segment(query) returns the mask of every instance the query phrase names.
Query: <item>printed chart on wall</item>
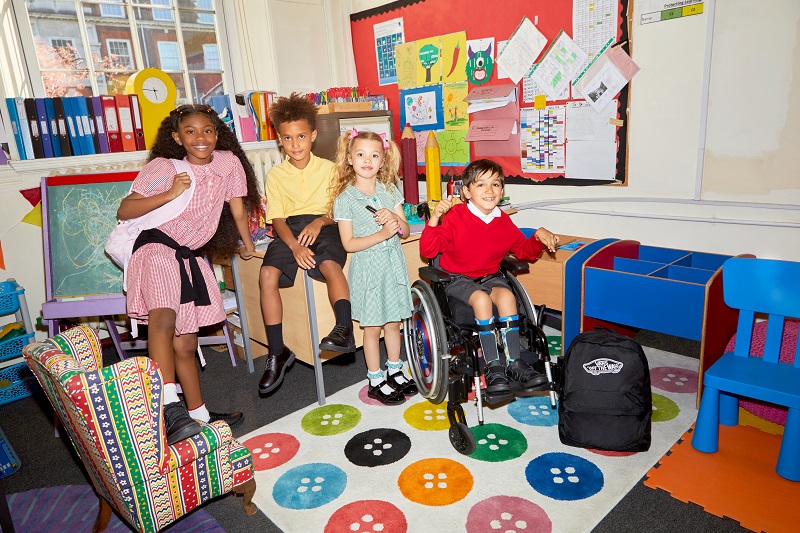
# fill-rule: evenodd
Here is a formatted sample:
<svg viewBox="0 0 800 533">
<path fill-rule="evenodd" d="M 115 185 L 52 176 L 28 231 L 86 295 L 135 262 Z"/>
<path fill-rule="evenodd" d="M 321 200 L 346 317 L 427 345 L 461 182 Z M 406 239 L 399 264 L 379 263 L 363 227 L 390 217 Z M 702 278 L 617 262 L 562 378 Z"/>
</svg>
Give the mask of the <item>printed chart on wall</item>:
<svg viewBox="0 0 800 533">
<path fill-rule="evenodd" d="M 404 26 L 402 17 L 391 20 L 374 25 L 374 33 L 379 81 L 379 85 L 385 85 L 397 83 L 397 68 L 395 54 L 395 46 L 404 42 Z"/>
<path fill-rule="evenodd" d="M 640 14 L 639 23 L 643 25 L 656 22 L 667 21 L 689 16 L 703 13 L 703 0 L 645 0 L 640 2 L 639 11 Z"/>
</svg>

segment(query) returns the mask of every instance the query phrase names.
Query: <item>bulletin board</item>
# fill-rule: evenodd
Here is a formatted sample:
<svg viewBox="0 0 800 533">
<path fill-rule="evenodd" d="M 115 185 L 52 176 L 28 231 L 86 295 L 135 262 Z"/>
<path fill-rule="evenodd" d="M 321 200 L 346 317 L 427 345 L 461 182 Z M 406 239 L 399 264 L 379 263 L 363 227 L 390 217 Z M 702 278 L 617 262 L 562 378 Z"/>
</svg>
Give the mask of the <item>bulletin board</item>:
<svg viewBox="0 0 800 533">
<path fill-rule="evenodd" d="M 494 38 L 494 58 L 497 58 L 497 42 L 508 40 L 524 16 L 531 20 L 549 43 L 553 42 L 562 30 L 571 37 L 573 30 L 573 1 L 549 2 L 487 2 L 483 0 L 401 0 L 351 15 L 351 31 L 359 85 L 368 88 L 371 94 L 384 94 L 396 118 L 394 125 L 394 138 L 399 138 L 402 131 L 400 91 L 397 84 L 379 84 L 375 39 L 376 25 L 399 18 L 403 20 L 405 43 L 416 41 L 424 44 L 429 39 L 465 31 L 467 40 Z M 486 156 L 503 166 L 509 184 L 586 185 L 626 184 L 629 82 L 604 112 L 614 119 L 616 131 L 613 135 L 616 145 L 615 161 L 609 162 L 606 154 L 606 165 L 613 165 L 613 179 L 593 179 L 567 178 L 565 172 L 522 172 L 521 155 L 494 155 Z M 608 14 L 605 23 L 614 18 L 615 40 L 629 54 L 629 0 L 594 0 L 592 9 L 605 9 Z M 562 100 L 547 100 L 546 105 L 565 109 L 571 102 L 573 110 L 586 100 L 574 91 Z M 528 117 L 533 115 L 534 103 L 523 102 L 523 81 L 516 88 L 521 113 Z M 496 65 L 486 86 L 510 83 L 510 79 L 498 79 Z M 569 120 L 567 120 L 567 138 L 563 148 L 567 161 L 569 157 Z M 474 143 L 470 143 L 469 160 L 477 160 Z M 448 171 L 459 176 L 464 167 L 455 165 Z M 448 53 L 443 44 L 440 49 L 444 61 Z M 467 81 L 465 93 L 477 86 Z"/>
</svg>

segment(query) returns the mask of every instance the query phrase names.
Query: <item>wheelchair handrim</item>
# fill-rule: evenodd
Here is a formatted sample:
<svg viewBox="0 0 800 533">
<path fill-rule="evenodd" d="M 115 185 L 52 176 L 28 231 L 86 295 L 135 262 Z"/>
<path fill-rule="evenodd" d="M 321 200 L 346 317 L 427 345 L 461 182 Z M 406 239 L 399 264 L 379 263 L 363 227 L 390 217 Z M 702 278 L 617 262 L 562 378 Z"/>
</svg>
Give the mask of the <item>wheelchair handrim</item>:
<svg viewBox="0 0 800 533">
<path fill-rule="evenodd" d="M 407 330 L 404 340 L 406 344 L 406 352 L 413 376 L 423 397 L 432 397 L 438 395 L 439 374 L 440 370 L 439 365 L 434 364 L 434 359 L 441 350 L 437 342 L 436 336 L 430 333 L 429 326 L 425 321 L 420 309 L 429 317 L 434 316 L 429 308 L 425 299 L 418 294 L 418 289 L 412 287 L 412 299 L 413 307 L 412 316 L 405 321 Z M 422 351 L 418 349 L 421 345 Z M 411 342 L 415 346 L 410 346 Z"/>
</svg>

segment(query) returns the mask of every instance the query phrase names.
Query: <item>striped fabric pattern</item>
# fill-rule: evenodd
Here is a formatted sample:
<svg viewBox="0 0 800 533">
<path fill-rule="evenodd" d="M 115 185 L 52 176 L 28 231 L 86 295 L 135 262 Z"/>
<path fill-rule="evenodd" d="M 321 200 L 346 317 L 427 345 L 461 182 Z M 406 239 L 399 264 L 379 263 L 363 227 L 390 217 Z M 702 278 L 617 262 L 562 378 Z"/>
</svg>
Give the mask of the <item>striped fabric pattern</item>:
<svg viewBox="0 0 800 533">
<path fill-rule="evenodd" d="M 101 349 L 98 337 L 92 329 L 79 326 L 45 341 L 30 344 L 24 348 L 25 360 L 36 376 L 65 427 L 94 484 L 96 491 L 135 529 L 142 532 L 158 531 L 207 501 L 253 478 L 252 458 L 249 451 L 233 439 L 230 429 L 223 421 L 204 425 L 200 434 L 171 446 L 167 446 L 162 414 L 162 380 L 156 364 L 146 357 L 134 357 L 108 367 L 101 367 Z"/>
</svg>

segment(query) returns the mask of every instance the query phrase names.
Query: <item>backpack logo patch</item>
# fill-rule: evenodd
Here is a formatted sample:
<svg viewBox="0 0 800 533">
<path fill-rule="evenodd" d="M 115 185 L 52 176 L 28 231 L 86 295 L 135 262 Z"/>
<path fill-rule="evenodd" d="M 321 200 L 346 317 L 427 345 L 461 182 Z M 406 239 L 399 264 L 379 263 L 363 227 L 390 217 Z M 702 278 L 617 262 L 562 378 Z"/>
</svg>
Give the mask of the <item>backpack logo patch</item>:
<svg viewBox="0 0 800 533">
<path fill-rule="evenodd" d="M 616 374 L 620 372 L 624 366 L 622 362 L 607 358 L 599 358 L 582 365 L 585 371 L 595 376 L 602 374 Z"/>
</svg>

